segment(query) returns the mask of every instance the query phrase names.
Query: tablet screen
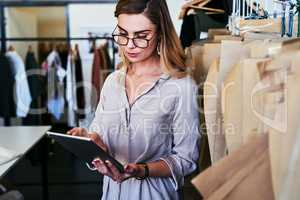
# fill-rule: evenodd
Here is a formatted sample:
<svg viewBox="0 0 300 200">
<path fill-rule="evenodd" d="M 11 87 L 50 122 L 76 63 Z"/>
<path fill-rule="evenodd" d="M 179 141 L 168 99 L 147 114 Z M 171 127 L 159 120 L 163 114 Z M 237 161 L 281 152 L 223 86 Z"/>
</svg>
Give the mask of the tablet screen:
<svg viewBox="0 0 300 200">
<path fill-rule="evenodd" d="M 103 161 L 109 160 L 119 171 L 121 173 L 125 172 L 124 171 L 123 165 L 120 163 L 92 141 L 90 138 L 75 136 L 48 131 L 47 134 L 66 149 L 82 160 L 88 163 L 91 163 L 94 159 L 99 158 Z"/>
</svg>

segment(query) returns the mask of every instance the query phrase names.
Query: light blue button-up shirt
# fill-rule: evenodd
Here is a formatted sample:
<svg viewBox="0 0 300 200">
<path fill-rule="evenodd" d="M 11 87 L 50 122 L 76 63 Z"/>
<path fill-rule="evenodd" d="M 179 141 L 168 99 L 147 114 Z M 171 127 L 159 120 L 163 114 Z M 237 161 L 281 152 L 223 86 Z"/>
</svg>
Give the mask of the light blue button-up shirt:
<svg viewBox="0 0 300 200">
<path fill-rule="evenodd" d="M 178 190 L 184 183 L 184 176 L 192 172 L 196 169 L 196 164 L 199 153 L 198 145 L 200 136 L 199 127 L 197 96 L 197 86 L 190 76 L 179 79 L 172 78 L 168 75 L 164 74 L 151 87 L 136 98 L 132 105 L 129 104 L 125 89 L 125 80 L 126 74 L 124 70 L 118 70 L 110 75 L 106 80 L 102 89 L 99 103 L 94 118 L 90 127 L 90 131 L 95 131 L 100 135 L 107 146 L 111 155 L 123 164 L 142 162 L 151 162 L 161 160 L 165 161 L 169 167 L 172 173 L 172 177 L 166 178 L 154 177 L 150 177 L 144 180 L 129 179 L 119 184 L 115 182 L 109 177 L 104 176 L 103 194 L 102 199 L 109 200 L 137 200 L 141 199 L 146 200 L 165 200 L 170 199 L 174 200 L 179 199 Z"/>
</svg>

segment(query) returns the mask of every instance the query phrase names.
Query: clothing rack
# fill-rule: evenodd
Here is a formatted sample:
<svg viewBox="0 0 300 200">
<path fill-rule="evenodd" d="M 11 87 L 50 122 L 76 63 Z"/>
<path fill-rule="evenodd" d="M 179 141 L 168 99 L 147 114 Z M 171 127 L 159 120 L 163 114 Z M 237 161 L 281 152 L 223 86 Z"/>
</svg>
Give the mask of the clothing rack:
<svg viewBox="0 0 300 200">
<path fill-rule="evenodd" d="M 115 51 L 115 43 L 113 42 L 113 38 L 109 36 L 99 36 L 91 38 L 89 37 L 43 37 L 31 38 L 27 37 L 23 38 L 6 38 L 4 39 L 4 43 L 1 45 L 5 53 L 6 47 L 6 42 L 10 41 L 11 42 L 28 42 L 32 41 L 41 42 L 48 42 L 63 41 L 67 41 L 67 42 L 69 45 L 71 41 L 80 41 L 84 40 L 88 41 L 92 39 L 95 40 L 103 39 L 108 40 L 110 40 L 112 43 L 113 51 Z M 113 52 L 113 55 L 112 62 L 115 66 L 115 61 L 116 60 L 115 56 L 115 52 Z"/>
<path fill-rule="evenodd" d="M 70 46 L 71 41 L 82 40 L 90 41 L 91 39 L 95 40 L 100 39 L 104 39 L 108 40 L 112 42 L 113 55 L 112 62 L 115 65 L 116 60 L 115 55 L 115 45 L 111 36 L 105 36 L 85 37 L 70 37 L 70 25 L 69 12 L 68 5 L 73 4 L 97 4 L 116 3 L 116 0 L 63 0 L 57 1 L 59 0 L 53 1 L 37 0 L 17 1 L 13 0 L 11 1 L 0 1 L 0 40 L 1 52 L 6 52 L 7 48 L 7 42 L 25 42 L 34 41 L 38 42 L 55 41 L 66 41 Z M 66 14 L 66 29 L 67 37 L 40 37 L 8 38 L 6 34 L 6 30 L 5 7 L 44 7 L 49 5 L 50 7 L 57 6 L 64 6 Z M 4 126 L 10 126 L 10 119 L 5 117 L 4 122 Z"/>
<path fill-rule="evenodd" d="M 2 46 L 2 52 L 5 52 L 6 50 L 6 43 L 10 41 L 11 42 L 30 42 L 34 41 L 39 42 L 47 42 L 66 41 L 70 46 L 71 41 L 85 41 L 83 40 L 90 41 L 91 39 L 91 37 L 52 37 L 54 38 L 48 37 L 42 37 L 32 38 L 26 37 L 24 38 L 5 38 L 5 40 L 4 41 L 2 37 L 2 43 L 1 48 Z M 114 67 L 116 65 L 115 50 L 115 44 L 113 38 L 109 36 L 102 37 L 96 36 L 98 37 L 92 37 L 93 40 L 97 40 L 102 39 L 108 40 L 112 42 L 112 52 L 113 50 L 112 57 L 112 62 Z M 9 117 L 4 119 L 4 124 L 5 126 L 9 126 L 11 125 Z"/>
</svg>

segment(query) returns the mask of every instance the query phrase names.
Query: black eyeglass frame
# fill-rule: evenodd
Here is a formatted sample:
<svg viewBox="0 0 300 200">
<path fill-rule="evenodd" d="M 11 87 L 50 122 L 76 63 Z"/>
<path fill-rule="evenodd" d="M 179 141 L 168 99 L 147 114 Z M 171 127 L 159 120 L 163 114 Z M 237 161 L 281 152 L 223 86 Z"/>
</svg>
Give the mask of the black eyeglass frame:
<svg viewBox="0 0 300 200">
<path fill-rule="evenodd" d="M 114 33 L 116 30 L 118 26 L 117 25 L 112 34 L 112 35 L 114 42 L 121 46 L 127 46 L 129 42 L 129 40 L 133 40 L 132 41 L 135 47 L 142 48 L 140 49 L 145 49 L 149 47 L 149 42 L 154 38 L 155 34 L 149 39 L 144 38 L 140 38 L 136 37 L 130 38 L 126 36 L 119 34 L 114 34 Z M 145 47 L 141 47 L 137 45 L 136 46 L 135 39 L 144 40 L 147 42 L 147 46 Z M 118 42 L 119 41 L 114 38 L 116 37 L 121 37 L 119 36 L 126 38 L 127 40 L 126 44 L 121 44 Z"/>
</svg>

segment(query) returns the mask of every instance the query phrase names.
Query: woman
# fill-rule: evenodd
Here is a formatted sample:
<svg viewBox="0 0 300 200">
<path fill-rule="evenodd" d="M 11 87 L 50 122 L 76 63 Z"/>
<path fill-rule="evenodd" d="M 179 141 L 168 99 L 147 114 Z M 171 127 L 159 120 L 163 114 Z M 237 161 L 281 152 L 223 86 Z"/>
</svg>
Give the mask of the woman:
<svg viewBox="0 0 300 200">
<path fill-rule="evenodd" d="M 200 135 L 198 131 L 197 94 L 197 87 L 187 74 L 188 70 L 184 63 L 184 54 L 172 23 L 165 0 L 120 0 L 117 5 L 115 14 L 118 20 L 118 24 L 113 34 L 114 39 L 119 45 L 123 61 L 123 67 L 109 76 L 105 82 L 101 92 L 100 99 L 94 118 L 89 131 L 81 128 L 76 128 L 70 131 L 69 134 L 89 137 L 102 148 L 108 151 L 111 155 L 125 166 L 125 173 L 121 174 L 109 161 L 94 160 L 93 164 L 104 177 L 103 194 L 102 199 L 128 199 L 132 200 L 145 199 L 163 200 L 168 199 L 179 199 L 178 189 L 184 184 L 184 176 L 195 170 L 198 157 L 198 143 Z"/>
</svg>

